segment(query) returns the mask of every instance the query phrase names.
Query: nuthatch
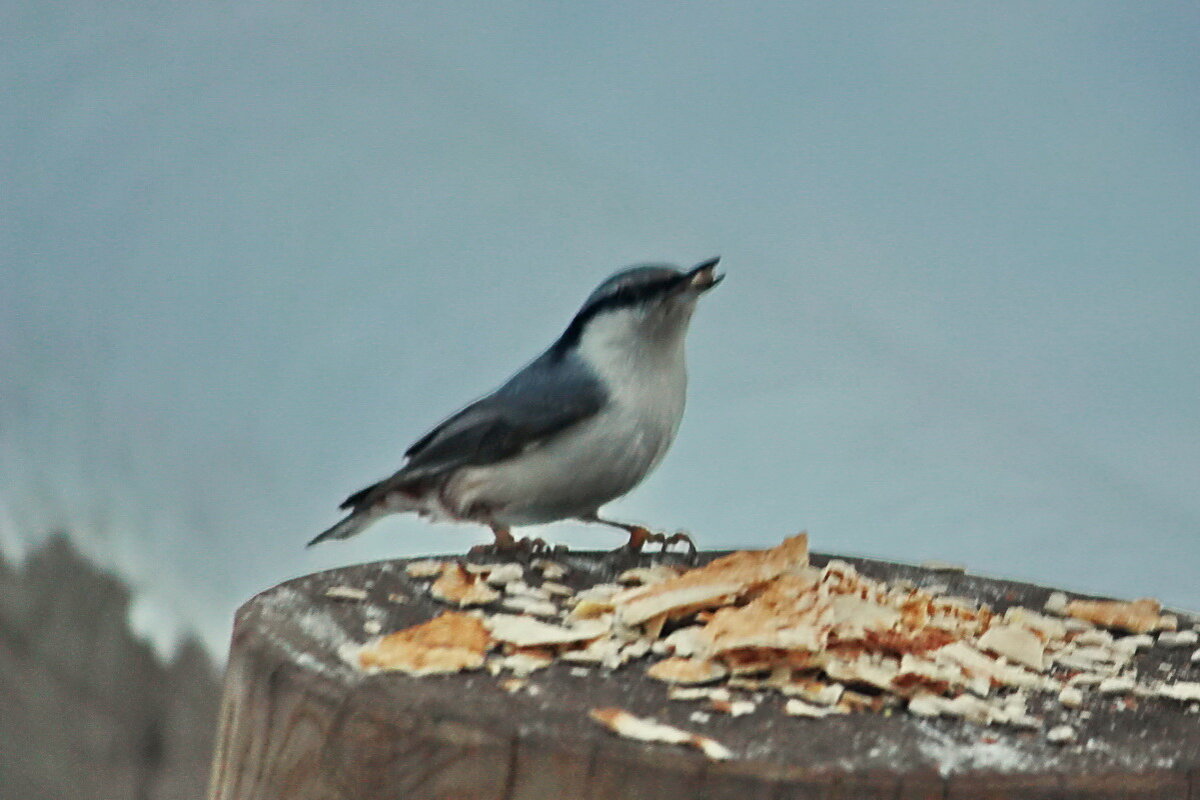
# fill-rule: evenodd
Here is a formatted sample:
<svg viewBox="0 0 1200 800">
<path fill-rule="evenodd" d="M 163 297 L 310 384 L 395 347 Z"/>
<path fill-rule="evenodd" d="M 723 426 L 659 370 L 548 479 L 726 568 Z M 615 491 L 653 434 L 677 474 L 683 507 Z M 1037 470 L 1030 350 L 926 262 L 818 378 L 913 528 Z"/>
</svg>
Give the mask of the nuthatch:
<svg viewBox="0 0 1200 800">
<path fill-rule="evenodd" d="M 646 528 L 599 517 L 600 507 L 632 490 L 660 463 L 678 431 L 686 400 L 685 336 L 698 298 L 724 278 L 714 272 L 719 259 L 714 257 L 685 272 L 666 265 L 637 266 L 615 273 L 592 292 L 560 337 L 549 348 L 500 387 L 442 422 L 405 451 L 406 462 L 395 474 L 350 496 L 341 506 L 349 514 L 309 543 L 352 537 L 384 515 L 411 511 L 435 520 L 470 521 L 490 526 L 496 539 L 489 549 L 502 550 L 519 547 L 509 528 L 572 519 L 620 527 L 630 534 L 626 548 L 637 552 L 646 541 L 691 543 L 684 535 L 651 534 Z"/>
</svg>

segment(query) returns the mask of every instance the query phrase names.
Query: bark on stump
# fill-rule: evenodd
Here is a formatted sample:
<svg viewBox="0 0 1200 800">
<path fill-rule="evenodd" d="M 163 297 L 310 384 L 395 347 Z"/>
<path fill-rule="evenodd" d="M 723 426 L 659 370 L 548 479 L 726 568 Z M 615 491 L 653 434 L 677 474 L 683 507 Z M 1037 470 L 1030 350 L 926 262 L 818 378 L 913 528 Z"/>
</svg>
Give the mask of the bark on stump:
<svg viewBox="0 0 1200 800">
<path fill-rule="evenodd" d="M 1074 724 L 1085 747 L 1054 746 L 1040 733 L 979 726 L 960 720 L 922 720 L 907 714 L 859 714 L 815 720 L 786 717 L 779 698 L 769 698 L 752 714 L 736 718 L 716 716 L 703 727 L 688 719 L 696 705 L 667 700 L 665 686 L 646 677 L 638 662 L 611 673 L 593 669 L 586 678 L 571 674 L 571 665 L 558 663 L 529 677 L 537 692 L 508 693 L 486 671 L 416 679 L 394 673 L 364 676 L 339 658 L 338 647 L 367 640 L 364 622 L 378 620 L 385 632 L 425 621 L 443 610 L 404 569 L 405 561 L 387 561 L 318 573 L 282 584 L 251 599 L 239 610 L 234 628 L 209 800 L 590 800 L 695 798 L 699 800 L 875 800 L 1082 800 L 1086 798 L 1200 800 L 1200 715 L 1168 700 L 1140 700 L 1133 709 L 1117 709 L 1113 698 L 1088 698 L 1089 720 Z M 948 593 L 984 601 L 1000 611 L 1013 604 L 1041 608 L 1049 588 L 862 559 L 846 559 L 869 577 L 946 584 Z M 587 718 L 589 708 L 612 705 L 716 738 L 738 755 L 733 761 L 714 762 L 686 749 L 619 739 Z M 593 552 L 556 557 L 572 567 L 576 587 L 610 579 L 612 567 Z M 1138 657 L 1139 671 L 1152 677 L 1162 662 L 1191 680 L 1200 679 L 1200 667 L 1187 667 L 1189 650 L 1156 651 Z M 360 602 L 332 599 L 325 592 L 336 585 L 365 589 L 368 597 Z M 1062 714 L 1054 700 L 1034 696 L 1032 710 L 1051 721 Z"/>
</svg>

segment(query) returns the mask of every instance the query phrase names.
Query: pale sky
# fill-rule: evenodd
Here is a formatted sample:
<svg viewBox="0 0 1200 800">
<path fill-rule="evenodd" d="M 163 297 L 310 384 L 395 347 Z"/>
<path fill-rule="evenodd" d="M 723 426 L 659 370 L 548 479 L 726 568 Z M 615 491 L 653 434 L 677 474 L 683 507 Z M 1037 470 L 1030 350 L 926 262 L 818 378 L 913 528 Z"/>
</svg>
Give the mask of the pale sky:
<svg viewBox="0 0 1200 800">
<path fill-rule="evenodd" d="M 304 550 L 346 494 L 395 470 L 405 447 L 439 419 L 495 385 L 552 341 L 593 286 L 616 268 L 642 261 L 692 262 L 721 253 L 728 278 L 697 313 L 690 344 L 690 404 L 676 445 L 656 474 L 609 513 L 667 529 L 687 528 L 703 547 L 764 546 L 806 528 L 816 549 L 891 558 L 960 561 L 978 572 L 1200 608 L 1200 50 L 1200 8 L 1191 3 L 438 4 L 265 2 L 230 4 L 39 3 L 0 2 L 0 132 L 0 539 L 13 554 L 60 526 L 140 587 L 139 624 L 156 633 L 178 618 L 223 651 L 233 608 L 252 593 L 293 575 L 358 561 L 469 547 L 486 532 L 395 519 L 350 542 Z M 611 531 L 565 524 L 531 532 L 578 547 L 610 549 L 622 540 Z"/>
</svg>

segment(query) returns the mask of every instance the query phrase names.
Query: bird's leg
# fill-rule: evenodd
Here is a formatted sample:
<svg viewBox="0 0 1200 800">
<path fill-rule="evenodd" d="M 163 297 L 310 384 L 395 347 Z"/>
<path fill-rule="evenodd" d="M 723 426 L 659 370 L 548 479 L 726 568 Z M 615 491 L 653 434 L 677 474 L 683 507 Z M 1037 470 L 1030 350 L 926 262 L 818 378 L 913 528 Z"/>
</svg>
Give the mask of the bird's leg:
<svg viewBox="0 0 1200 800">
<path fill-rule="evenodd" d="M 653 532 L 644 526 L 601 518 L 598 514 L 592 514 L 585 517 L 579 517 L 583 521 L 597 523 L 619 528 L 625 530 L 629 535 L 629 541 L 615 552 L 620 553 L 640 553 L 647 542 L 659 543 L 662 547 L 662 552 L 666 552 L 669 546 L 679 543 L 687 545 L 689 557 L 694 557 L 697 551 L 696 546 L 686 533 L 680 532 L 669 535 Z"/>
<path fill-rule="evenodd" d="M 540 553 L 553 551 L 562 552 L 566 548 L 552 548 L 541 538 L 524 537 L 518 540 L 512 536 L 508 527 L 493 524 L 489 525 L 494 535 L 493 543 L 486 545 L 476 545 L 469 550 L 469 555 L 484 554 Z"/>
<path fill-rule="evenodd" d="M 491 544 L 474 546 L 468 551 L 470 555 L 509 553 L 521 550 L 521 544 L 513 538 L 507 527 L 496 525 L 490 525 L 495 540 Z"/>
<path fill-rule="evenodd" d="M 510 550 L 518 549 L 518 544 L 507 527 L 497 526 L 492 526 L 491 529 L 494 535 L 494 541 L 493 546 L 497 551 Z"/>
</svg>

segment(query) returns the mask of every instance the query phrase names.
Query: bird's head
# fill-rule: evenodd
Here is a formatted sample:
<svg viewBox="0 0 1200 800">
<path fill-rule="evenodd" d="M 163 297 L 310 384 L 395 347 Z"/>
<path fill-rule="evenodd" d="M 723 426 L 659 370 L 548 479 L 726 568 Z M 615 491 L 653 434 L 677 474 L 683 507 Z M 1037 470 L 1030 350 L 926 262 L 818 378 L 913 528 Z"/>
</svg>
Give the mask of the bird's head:
<svg viewBox="0 0 1200 800">
<path fill-rule="evenodd" d="M 591 293 L 555 346 L 560 352 L 577 347 L 586 340 L 602 340 L 606 347 L 617 348 L 644 349 L 681 343 L 699 297 L 717 284 L 725 277 L 715 273 L 719 258 L 709 259 L 686 271 L 667 265 L 642 265 L 621 270 L 605 280 Z"/>
</svg>

